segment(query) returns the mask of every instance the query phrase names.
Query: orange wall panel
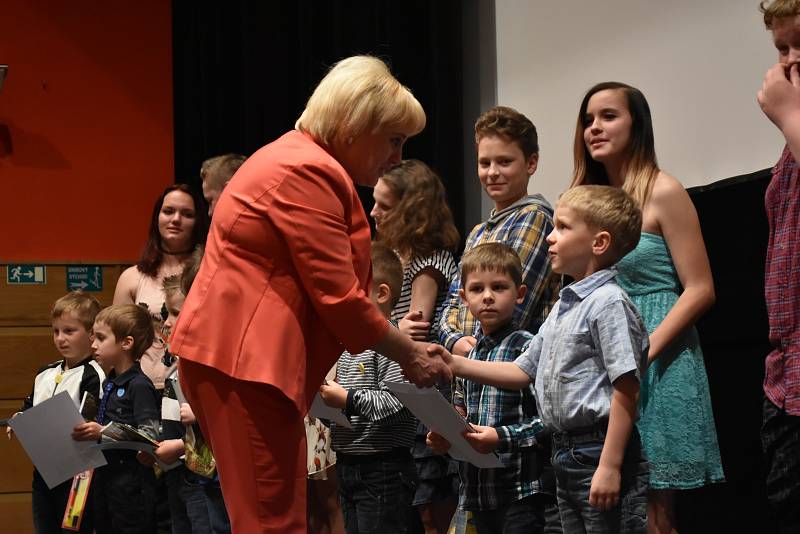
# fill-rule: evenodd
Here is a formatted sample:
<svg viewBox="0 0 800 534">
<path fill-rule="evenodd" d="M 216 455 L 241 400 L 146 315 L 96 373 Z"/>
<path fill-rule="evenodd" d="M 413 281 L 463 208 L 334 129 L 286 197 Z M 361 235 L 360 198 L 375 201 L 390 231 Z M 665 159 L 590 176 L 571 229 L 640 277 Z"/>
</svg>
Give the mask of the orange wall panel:
<svg viewBox="0 0 800 534">
<path fill-rule="evenodd" d="M 137 258 L 144 244 L 152 205 L 162 188 L 174 182 L 173 146 L 171 2 L 160 0 L 144 0 L 137 2 L 64 2 L 60 0 L 5 0 L 2 9 L 3 29 L 0 33 L 0 63 L 9 64 L 9 73 L 0 94 L 0 181 L 3 187 L 0 214 L 0 262 L 42 261 L 65 262 L 90 261 L 129 262 Z"/>
</svg>

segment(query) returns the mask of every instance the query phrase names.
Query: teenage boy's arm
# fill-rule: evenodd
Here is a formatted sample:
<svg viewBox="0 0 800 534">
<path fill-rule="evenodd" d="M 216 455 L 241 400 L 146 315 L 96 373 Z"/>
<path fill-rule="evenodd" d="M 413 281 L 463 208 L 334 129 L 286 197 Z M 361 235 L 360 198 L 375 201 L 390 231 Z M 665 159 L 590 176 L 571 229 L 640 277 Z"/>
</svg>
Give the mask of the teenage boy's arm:
<svg viewBox="0 0 800 534">
<path fill-rule="evenodd" d="M 762 87 L 758 94 L 758 101 L 763 111 L 767 116 L 782 132 L 795 159 L 800 161 L 800 77 L 797 64 L 793 65 L 789 72 L 789 79 L 786 78 L 785 65 L 778 63 L 767 71 Z"/>
<path fill-rule="evenodd" d="M 517 322 L 520 328 L 531 329 L 531 321 L 535 319 L 532 315 L 533 311 L 542 298 L 544 291 L 554 283 L 550 262 L 546 237 L 553 229 L 552 219 L 544 209 L 530 206 L 521 211 L 513 224 L 512 231 L 504 242 L 513 248 L 520 258 L 522 266 L 523 283 L 528 287 Z M 552 295 L 554 299 L 558 296 Z"/>
<path fill-rule="evenodd" d="M 639 388 L 639 383 L 634 373 L 630 372 L 618 378 L 613 384 L 614 390 L 611 402 L 608 428 L 598 467 L 593 476 L 589 496 L 590 505 L 600 510 L 608 510 L 618 505 L 621 482 L 621 470 L 627 444 L 635 421 Z"/>
<path fill-rule="evenodd" d="M 441 344 L 446 347 L 448 351 L 463 355 L 467 354 L 475 343 L 475 338 L 470 334 L 465 334 L 467 327 L 472 333 L 473 321 L 466 318 L 462 321 L 462 316 L 468 312 L 459 295 L 459 289 L 461 285 L 460 270 L 459 264 L 459 271 L 451 283 L 440 321 L 438 337 Z"/>
<path fill-rule="evenodd" d="M 513 362 L 489 362 L 477 360 L 472 360 L 466 357 L 451 355 L 442 345 L 432 345 L 427 349 L 430 354 L 439 356 L 449 365 L 454 375 L 483 384 L 501 388 L 520 390 L 531 383 L 531 377 Z"/>
<path fill-rule="evenodd" d="M 473 334 L 475 326 L 475 320 L 471 316 L 460 298 L 459 291 L 461 284 L 461 262 L 459 261 L 456 274 L 450 285 L 449 292 L 444 304 L 438 327 L 438 332 L 437 336 L 440 342 L 449 351 L 461 355 L 466 355 L 476 343 Z M 476 231 L 483 227 L 479 223 L 470 233 L 467 237 L 465 244 L 464 252 L 476 247 Z"/>
</svg>

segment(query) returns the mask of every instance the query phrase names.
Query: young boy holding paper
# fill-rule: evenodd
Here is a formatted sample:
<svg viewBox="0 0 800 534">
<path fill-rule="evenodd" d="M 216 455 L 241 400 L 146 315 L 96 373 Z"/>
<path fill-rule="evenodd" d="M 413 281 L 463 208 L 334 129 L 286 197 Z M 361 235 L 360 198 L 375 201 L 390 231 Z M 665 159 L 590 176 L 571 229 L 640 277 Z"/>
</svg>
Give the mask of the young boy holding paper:
<svg viewBox="0 0 800 534">
<path fill-rule="evenodd" d="M 464 380 L 462 409 L 475 432 L 465 433 L 464 437 L 478 452 L 487 453 L 497 451 L 504 468 L 480 469 L 467 462 L 461 462 L 460 506 L 472 512 L 477 530 L 480 534 L 499 532 L 543 532 L 546 524 L 545 510 L 550 497 L 542 493 L 539 479 L 543 469 L 541 454 L 538 448 L 543 426 L 537 414 L 533 389 L 530 383 L 518 389 L 506 389 L 484 385 L 470 380 Z M 524 301 L 527 289 L 522 282 L 522 267 L 518 254 L 508 245 L 496 242 L 479 244 L 464 254 L 461 264 L 461 278 L 463 286 L 459 291 L 462 300 L 480 324 L 482 334 L 468 354 L 468 359 L 495 362 L 513 362 L 523 351 L 534 335 L 518 329 L 513 319 L 515 307 Z M 435 452 L 446 452 L 450 444 L 438 434 L 429 433 L 429 442 Z M 557 519 L 551 518 L 550 523 L 558 523 Z"/>
<path fill-rule="evenodd" d="M 337 455 L 337 475 L 340 501 L 347 533 L 369 532 L 406 533 L 413 511 L 412 504 L 417 478 L 415 465 L 411 453 L 418 422 L 413 416 L 387 388 L 386 382 L 404 382 L 398 363 L 372 351 L 353 355 L 345 352 L 338 361 L 336 381 L 329 381 L 320 388 L 320 395 L 328 406 L 342 409 L 349 418 L 352 425 L 349 429 L 336 424 L 332 425 L 332 446 Z M 397 254 L 386 246 L 372 243 L 373 278 L 370 293 L 372 300 L 388 319 L 399 296 L 403 278 L 403 269 Z"/>
<path fill-rule="evenodd" d="M 93 332 L 92 327 L 100 308 L 99 302 L 92 296 L 79 292 L 72 292 L 56 300 L 51 311 L 53 338 L 56 348 L 63 358 L 42 368 L 36 376 L 32 392 L 23 402 L 22 412 L 64 391 L 68 393 L 78 407 L 85 393 L 89 393 L 99 400 L 101 393 L 100 385 L 105 376 L 99 364 L 94 360 L 92 352 Z M 36 533 L 62 532 L 62 521 L 69 498 L 72 483 L 71 479 L 50 489 L 35 468 L 32 487 L 32 502 L 34 525 Z M 93 529 L 91 506 L 87 504 L 79 532 L 91 533 Z M 6 429 L 10 438 L 12 434 L 10 427 Z"/>
</svg>

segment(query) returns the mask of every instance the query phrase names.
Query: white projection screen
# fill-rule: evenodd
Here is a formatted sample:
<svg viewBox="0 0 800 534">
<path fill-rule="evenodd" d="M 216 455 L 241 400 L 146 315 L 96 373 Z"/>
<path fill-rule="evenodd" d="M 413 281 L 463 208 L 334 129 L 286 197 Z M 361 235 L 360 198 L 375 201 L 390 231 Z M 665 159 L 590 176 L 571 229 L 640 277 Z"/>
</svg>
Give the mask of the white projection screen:
<svg viewBox="0 0 800 534">
<path fill-rule="evenodd" d="M 657 154 L 661 168 L 679 179 L 687 188 L 769 167 L 776 163 L 784 143 L 782 135 L 761 112 L 755 98 L 766 70 L 778 60 L 769 32 L 764 28 L 757 0 L 547 0 L 496 0 L 497 103 L 516 108 L 534 120 L 540 135 L 541 164 L 530 184 L 529 191 L 542 193 L 552 202 L 568 185 L 572 170 L 572 147 L 579 103 L 588 88 L 601 81 L 621 81 L 640 88 L 649 101 L 653 115 Z"/>
</svg>

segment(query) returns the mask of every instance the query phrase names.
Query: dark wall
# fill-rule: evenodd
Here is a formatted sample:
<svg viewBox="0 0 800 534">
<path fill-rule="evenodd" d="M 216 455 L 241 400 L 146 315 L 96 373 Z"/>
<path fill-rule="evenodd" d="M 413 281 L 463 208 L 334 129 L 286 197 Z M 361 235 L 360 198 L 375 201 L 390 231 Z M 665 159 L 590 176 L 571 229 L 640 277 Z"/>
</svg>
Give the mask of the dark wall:
<svg viewBox="0 0 800 534">
<path fill-rule="evenodd" d="M 414 0 L 398 2 L 384 0 L 267 2 L 238 0 L 222 4 L 195 2 L 173 2 L 175 121 L 175 164 L 177 181 L 199 185 L 198 170 L 203 159 L 226 152 L 251 153 L 291 129 L 318 81 L 334 62 L 354 54 L 374 54 L 386 60 L 399 80 L 413 91 L 428 115 L 427 129 L 407 142 L 404 157 L 422 159 L 440 173 L 448 191 L 448 197 L 457 221 L 463 220 L 461 94 L 461 0 Z M 371 192 L 361 191 L 367 212 L 371 206 Z"/>
<path fill-rule="evenodd" d="M 763 289 L 765 255 L 768 239 L 768 225 L 764 208 L 764 193 L 770 178 L 770 169 L 691 189 L 690 194 L 697 208 L 714 278 L 717 298 L 715 307 L 697 324 L 704 353 L 726 483 L 680 493 L 677 497 L 679 532 L 751 532 L 768 533 L 774 531 L 765 496 L 764 475 L 759 434 L 763 393 L 764 360 L 769 351 L 767 320 Z"/>
</svg>

